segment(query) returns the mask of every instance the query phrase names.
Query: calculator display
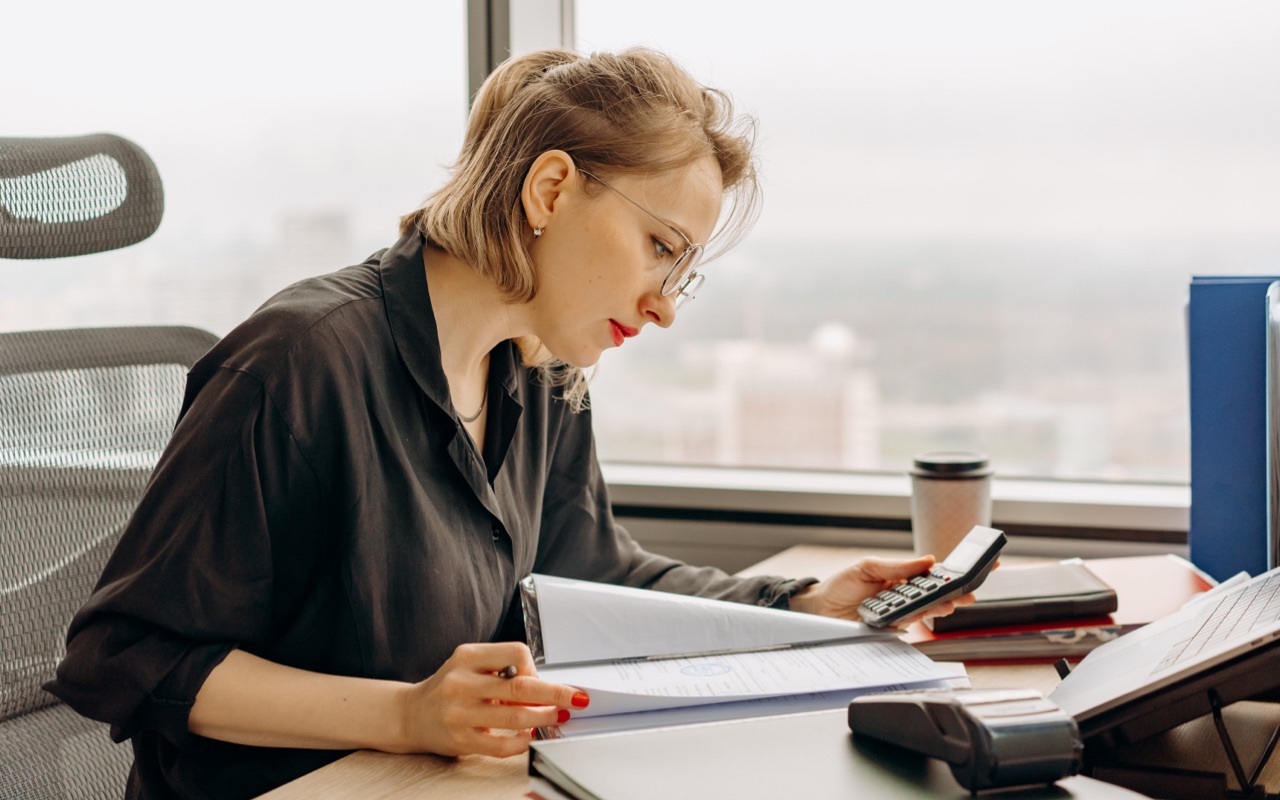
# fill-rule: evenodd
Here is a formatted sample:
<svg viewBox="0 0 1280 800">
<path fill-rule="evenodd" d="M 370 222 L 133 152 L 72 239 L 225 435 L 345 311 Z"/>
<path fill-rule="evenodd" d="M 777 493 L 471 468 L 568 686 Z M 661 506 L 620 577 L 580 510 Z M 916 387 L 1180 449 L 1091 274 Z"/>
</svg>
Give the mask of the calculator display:
<svg viewBox="0 0 1280 800">
<path fill-rule="evenodd" d="M 966 539 L 961 542 L 948 556 L 941 565 L 946 571 L 963 573 L 973 566 L 986 550 L 988 543 Z"/>
</svg>

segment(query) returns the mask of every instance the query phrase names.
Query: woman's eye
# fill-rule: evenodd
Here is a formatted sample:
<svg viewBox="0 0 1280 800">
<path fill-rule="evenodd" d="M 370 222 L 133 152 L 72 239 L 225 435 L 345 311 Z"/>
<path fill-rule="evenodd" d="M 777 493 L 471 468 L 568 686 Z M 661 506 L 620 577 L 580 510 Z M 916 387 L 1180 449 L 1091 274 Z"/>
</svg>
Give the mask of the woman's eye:
<svg viewBox="0 0 1280 800">
<path fill-rule="evenodd" d="M 667 245 L 660 240 L 655 238 L 653 241 L 657 257 L 661 259 L 668 257 L 674 254 L 674 251 Z"/>
</svg>

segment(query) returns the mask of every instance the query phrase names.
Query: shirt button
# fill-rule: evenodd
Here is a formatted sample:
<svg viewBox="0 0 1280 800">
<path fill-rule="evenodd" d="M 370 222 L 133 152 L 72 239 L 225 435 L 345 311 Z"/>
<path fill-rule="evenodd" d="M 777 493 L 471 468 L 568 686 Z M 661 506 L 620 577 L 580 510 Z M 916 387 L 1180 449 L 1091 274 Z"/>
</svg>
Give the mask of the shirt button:
<svg viewBox="0 0 1280 800">
<path fill-rule="evenodd" d="M 495 542 L 499 541 L 501 534 L 501 527 L 496 523 L 494 523 L 491 529 L 492 538 Z"/>
</svg>

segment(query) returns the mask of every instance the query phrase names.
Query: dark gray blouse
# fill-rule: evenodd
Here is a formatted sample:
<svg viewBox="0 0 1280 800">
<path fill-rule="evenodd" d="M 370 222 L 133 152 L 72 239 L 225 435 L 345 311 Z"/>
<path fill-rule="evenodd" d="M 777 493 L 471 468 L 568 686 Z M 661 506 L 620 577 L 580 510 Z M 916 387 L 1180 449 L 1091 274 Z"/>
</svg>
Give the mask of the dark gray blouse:
<svg viewBox="0 0 1280 800">
<path fill-rule="evenodd" d="M 513 343 L 502 343 L 491 354 L 485 451 L 481 454 L 459 423 L 448 394 L 418 235 L 410 235 L 360 265 L 295 284 L 276 295 L 192 368 L 175 434 L 93 595 L 71 623 L 67 653 L 48 689 L 84 715 L 111 723 L 116 740 L 131 738 L 136 757 L 129 788 L 130 797 L 247 797 L 259 794 L 339 757 L 343 752 L 246 747 L 198 737 L 187 731 L 188 712 L 206 675 L 235 647 L 279 663 L 324 673 L 415 681 L 431 676 L 461 643 L 522 638 L 515 586 L 530 571 L 775 606 L 812 581 L 732 577 L 712 568 L 695 568 L 644 551 L 615 523 L 596 458 L 589 412 L 575 413 L 521 361 Z"/>
</svg>

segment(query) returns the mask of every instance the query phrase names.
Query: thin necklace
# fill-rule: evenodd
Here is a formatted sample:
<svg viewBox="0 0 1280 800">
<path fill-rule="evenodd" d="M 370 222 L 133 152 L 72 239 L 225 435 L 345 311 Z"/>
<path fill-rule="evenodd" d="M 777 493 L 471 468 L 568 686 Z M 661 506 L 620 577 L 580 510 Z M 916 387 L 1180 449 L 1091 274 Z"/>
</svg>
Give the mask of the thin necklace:
<svg viewBox="0 0 1280 800">
<path fill-rule="evenodd" d="M 484 410 L 487 400 L 487 384 L 479 407 L 473 415 L 469 416 L 462 415 L 460 411 L 458 413 L 459 419 L 463 422 L 468 424 L 476 421 Z M 455 411 L 457 411 L 457 407 L 455 405 Z"/>
</svg>

